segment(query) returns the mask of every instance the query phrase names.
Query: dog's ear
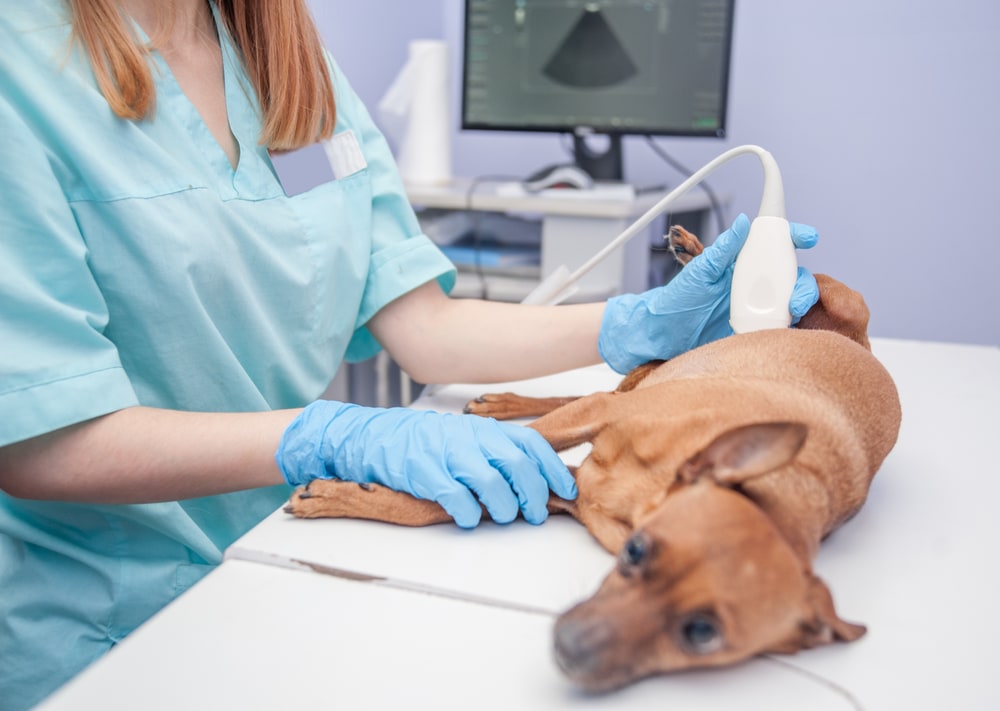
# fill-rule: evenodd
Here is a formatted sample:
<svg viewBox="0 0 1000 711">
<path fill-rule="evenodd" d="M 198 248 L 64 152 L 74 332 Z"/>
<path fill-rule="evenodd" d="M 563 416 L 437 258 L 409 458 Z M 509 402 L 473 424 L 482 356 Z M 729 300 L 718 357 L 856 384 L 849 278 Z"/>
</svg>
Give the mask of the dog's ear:
<svg viewBox="0 0 1000 711">
<path fill-rule="evenodd" d="M 803 649 L 808 649 L 837 641 L 846 642 L 854 641 L 866 633 L 866 626 L 845 621 L 838 616 L 834 607 L 832 597 L 825 583 L 810 572 L 806 571 L 808 577 L 807 586 L 802 615 L 797 628 L 790 636 L 781 642 L 771 646 L 766 651 L 772 653 L 791 654 Z"/>
<path fill-rule="evenodd" d="M 746 425 L 726 431 L 681 466 L 678 472 L 678 480 L 691 483 L 705 476 L 725 485 L 735 486 L 749 479 L 774 470 L 791 462 L 804 444 L 808 429 L 803 423 L 785 422 Z"/>
</svg>

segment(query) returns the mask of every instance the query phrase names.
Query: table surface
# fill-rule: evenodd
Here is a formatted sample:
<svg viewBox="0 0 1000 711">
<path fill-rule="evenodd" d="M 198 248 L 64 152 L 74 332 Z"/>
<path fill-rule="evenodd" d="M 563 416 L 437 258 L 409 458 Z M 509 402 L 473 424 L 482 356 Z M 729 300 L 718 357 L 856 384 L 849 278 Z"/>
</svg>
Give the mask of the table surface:
<svg viewBox="0 0 1000 711">
<path fill-rule="evenodd" d="M 993 641 L 1000 633 L 1000 617 L 993 608 L 998 579 L 994 564 L 1000 524 L 993 511 L 999 494 L 997 429 L 1000 418 L 1000 348 L 875 339 L 873 349 L 897 381 L 904 411 L 899 441 L 877 476 L 863 511 L 825 542 L 815 562 L 816 571 L 829 585 L 844 618 L 865 623 L 869 633 L 856 643 L 832 645 L 789 656 L 764 656 L 730 669 L 661 676 L 609 695 L 583 695 L 559 674 L 549 655 L 553 615 L 590 594 L 614 562 L 577 522 L 556 516 L 541 526 L 484 524 L 469 532 L 447 525 L 416 529 L 353 520 L 297 520 L 278 510 L 229 549 L 224 564 L 52 698 L 44 708 L 242 708 L 270 708 L 312 705 L 381 708 L 422 700 L 439 708 L 580 708 L 584 707 L 718 709 L 879 709 L 1000 708 L 1000 690 L 990 677 Z M 597 367 L 501 387 L 526 394 L 579 394 L 613 387 L 619 378 L 605 368 Z M 421 398 L 415 406 L 454 411 L 484 388 L 451 384 Z M 566 456 L 577 461 L 586 452 L 580 448 Z"/>
</svg>

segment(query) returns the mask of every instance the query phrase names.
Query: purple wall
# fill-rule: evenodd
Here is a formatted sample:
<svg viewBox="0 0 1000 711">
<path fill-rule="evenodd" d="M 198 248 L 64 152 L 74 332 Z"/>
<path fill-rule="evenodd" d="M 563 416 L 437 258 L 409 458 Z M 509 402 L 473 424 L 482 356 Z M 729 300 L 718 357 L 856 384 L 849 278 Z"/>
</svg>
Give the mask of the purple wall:
<svg viewBox="0 0 1000 711">
<path fill-rule="evenodd" d="M 800 258 L 805 266 L 834 275 L 863 292 L 873 312 L 872 333 L 877 336 L 1000 345 L 999 239 L 993 211 L 1000 201 L 1000 138 L 995 127 L 1000 111 L 1000 4 L 993 0 L 880 0 L 845 0 L 835 3 L 804 3 L 799 0 L 739 0 L 737 9 L 728 140 L 658 139 L 663 148 L 694 170 L 727 148 L 753 142 L 772 151 L 782 169 L 790 218 L 818 226 L 822 244 Z M 373 107 L 405 59 L 409 39 L 428 37 L 448 39 L 455 49 L 453 84 L 457 85 L 463 0 L 383 0 L 371 3 L 313 0 L 312 5 L 328 44 L 361 96 Z M 567 156 L 560 136 L 456 132 L 453 150 L 456 175 L 523 174 Z M 721 169 L 711 181 L 715 190 L 731 197 L 730 217 L 740 210 L 753 214 L 760 198 L 760 171 L 751 158 L 745 158 Z M 680 182 L 641 139 L 626 140 L 626 177 L 639 185 Z M 452 114 L 457 125 L 457 87 Z"/>
</svg>

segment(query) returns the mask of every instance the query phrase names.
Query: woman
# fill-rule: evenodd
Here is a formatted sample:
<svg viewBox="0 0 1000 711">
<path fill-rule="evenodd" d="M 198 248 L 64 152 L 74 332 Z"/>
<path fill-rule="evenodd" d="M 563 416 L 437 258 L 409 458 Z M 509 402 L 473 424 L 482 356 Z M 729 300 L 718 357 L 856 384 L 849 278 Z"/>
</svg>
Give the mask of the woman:
<svg viewBox="0 0 1000 711">
<path fill-rule="evenodd" d="M 224 548 L 286 500 L 290 486 L 321 476 L 375 481 L 441 502 L 461 526 L 476 526 L 483 504 L 493 519 L 543 521 L 549 488 L 563 498 L 576 495 L 571 477 L 549 446 L 529 429 L 467 417 L 316 402 L 341 362 L 366 359 L 383 347 L 419 382 L 489 382 L 538 376 L 607 360 L 618 371 L 726 335 L 731 264 L 749 228 L 744 216 L 668 287 L 595 304 L 539 308 L 448 298 L 454 269 L 418 228 L 384 141 L 336 66 L 325 56 L 303 0 L 43 0 L 30 4 L 0 0 L 0 141 L 3 145 L 0 307 L 0 706 L 27 709 L 96 658 L 220 562 Z M 295 149 L 332 136 L 345 153 L 337 179 L 293 198 L 285 196 L 268 153 Z M 815 281 L 803 272 L 790 309 L 799 316 L 816 300 Z M 800 247 L 816 241 L 812 229 L 795 226 Z"/>
</svg>

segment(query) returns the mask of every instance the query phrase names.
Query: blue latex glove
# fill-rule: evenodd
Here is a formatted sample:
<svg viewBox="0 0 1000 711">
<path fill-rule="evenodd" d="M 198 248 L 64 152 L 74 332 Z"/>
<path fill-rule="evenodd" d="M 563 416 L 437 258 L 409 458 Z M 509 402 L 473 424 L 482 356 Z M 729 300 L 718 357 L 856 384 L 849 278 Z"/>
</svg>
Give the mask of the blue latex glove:
<svg viewBox="0 0 1000 711">
<path fill-rule="evenodd" d="M 735 261 L 749 234 L 751 220 L 741 213 L 729 229 L 723 233 L 700 255 L 692 260 L 667 284 L 639 294 L 626 294 L 609 299 L 603 317 L 598 343 L 601 356 L 616 371 L 623 374 L 650 360 L 667 360 L 693 348 L 732 334 L 730 324 L 730 294 Z M 815 278 L 804 267 L 800 267 L 789 306 L 794 324 L 818 301 L 819 293 Z M 818 241 L 815 228 L 790 222 L 791 237 L 797 248 L 810 248 Z"/>
<path fill-rule="evenodd" d="M 390 488 L 439 503 L 460 527 L 471 528 L 480 522 L 483 504 L 495 522 L 507 523 L 516 518 L 519 510 L 527 521 L 537 524 L 546 520 L 549 489 L 566 500 L 577 496 L 575 481 L 566 466 L 540 434 L 529 428 L 478 416 L 449 414 L 400 408 L 382 409 L 322 400 L 309 404 L 285 431 L 275 457 L 287 482 L 296 487 L 317 478 L 381 484 Z"/>
</svg>

